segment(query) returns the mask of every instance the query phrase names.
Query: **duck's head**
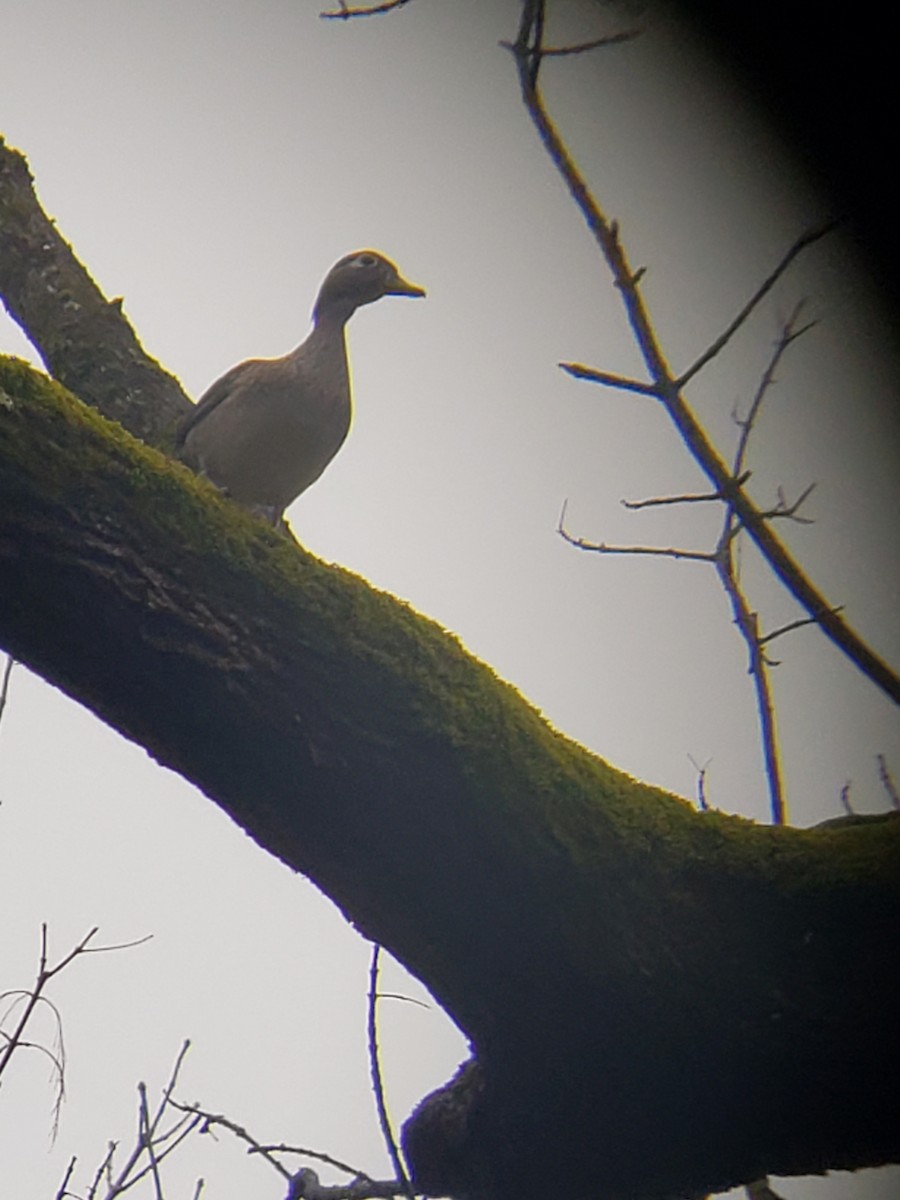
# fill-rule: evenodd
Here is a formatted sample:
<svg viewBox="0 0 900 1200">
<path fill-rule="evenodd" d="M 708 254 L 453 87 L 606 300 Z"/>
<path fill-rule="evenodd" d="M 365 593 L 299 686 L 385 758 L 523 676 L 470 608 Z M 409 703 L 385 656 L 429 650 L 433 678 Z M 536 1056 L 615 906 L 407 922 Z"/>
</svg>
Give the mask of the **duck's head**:
<svg viewBox="0 0 900 1200">
<path fill-rule="evenodd" d="M 360 306 L 373 302 L 386 295 L 425 297 L 425 290 L 408 282 L 401 276 L 395 264 L 378 252 L 371 250 L 359 250 L 345 256 L 332 267 L 321 286 L 314 310 L 314 320 L 318 321 L 326 313 L 345 321 Z"/>
</svg>

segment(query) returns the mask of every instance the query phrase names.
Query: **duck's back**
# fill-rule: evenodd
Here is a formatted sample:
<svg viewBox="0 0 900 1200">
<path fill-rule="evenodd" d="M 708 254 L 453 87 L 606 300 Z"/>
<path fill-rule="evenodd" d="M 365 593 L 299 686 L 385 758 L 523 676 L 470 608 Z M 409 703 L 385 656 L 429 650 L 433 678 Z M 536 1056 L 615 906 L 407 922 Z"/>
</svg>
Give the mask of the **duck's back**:
<svg viewBox="0 0 900 1200">
<path fill-rule="evenodd" d="M 343 330 L 316 329 L 302 346 L 284 358 L 249 360 L 231 369 L 206 392 L 182 432 L 182 457 L 243 505 L 281 511 L 317 479 L 346 439 L 351 419 L 350 381 Z"/>
</svg>

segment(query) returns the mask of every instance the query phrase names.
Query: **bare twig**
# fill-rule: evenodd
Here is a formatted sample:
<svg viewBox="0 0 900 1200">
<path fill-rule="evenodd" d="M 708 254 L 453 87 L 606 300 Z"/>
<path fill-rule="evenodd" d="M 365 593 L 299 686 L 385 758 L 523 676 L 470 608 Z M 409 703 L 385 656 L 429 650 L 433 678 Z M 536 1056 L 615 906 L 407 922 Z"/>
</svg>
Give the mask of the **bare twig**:
<svg viewBox="0 0 900 1200">
<path fill-rule="evenodd" d="M 0 719 L 1 721 L 7 703 L 9 692 L 10 680 L 15 661 L 11 655 L 7 655 L 0 681 Z"/>
<path fill-rule="evenodd" d="M 207 1111 L 198 1106 L 177 1101 L 170 1097 L 168 1103 L 173 1107 L 183 1112 L 196 1115 L 201 1121 L 201 1132 L 208 1132 L 211 1127 L 218 1125 L 226 1129 L 249 1146 L 252 1152 L 259 1154 L 285 1179 L 289 1181 L 292 1179 L 291 1173 L 278 1160 L 273 1153 L 266 1149 L 246 1129 L 222 1114 L 215 1114 Z"/>
<path fill-rule="evenodd" d="M 347 20 L 355 18 L 379 15 L 405 6 L 411 0 L 383 0 L 375 5 L 351 7 L 343 0 L 339 0 L 339 8 L 335 10 L 326 10 L 319 13 L 321 19 L 332 19 Z"/>
<path fill-rule="evenodd" d="M 877 757 L 879 772 L 879 777 L 884 788 L 892 805 L 895 810 L 900 810 L 900 795 L 888 767 L 885 755 L 880 752 Z"/>
<path fill-rule="evenodd" d="M 726 328 L 695 361 L 673 383 L 679 391 L 714 358 L 720 353 L 735 334 L 746 322 L 751 314 L 802 252 L 834 231 L 840 222 L 832 220 L 807 231 L 797 238 L 776 266 Z"/>
<path fill-rule="evenodd" d="M 646 383 L 613 373 L 605 372 L 576 363 L 568 362 L 559 362 L 559 367 L 575 378 L 587 380 L 612 388 L 631 392 L 659 399 L 658 393 L 654 385 Z"/>
<path fill-rule="evenodd" d="M 649 507 L 657 507 L 671 505 L 693 503 L 704 503 L 712 501 L 722 502 L 725 498 L 718 492 L 696 494 L 687 494 L 672 496 L 647 498 L 637 501 L 621 500 L 621 505 L 630 510 L 637 510 Z M 749 479 L 749 471 L 743 476 L 743 480 Z"/>
<path fill-rule="evenodd" d="M 366 1177 L 364 1172 L 353 1166 L 326 1153 L 299 1146 L 282 1143 L 278 1144 L 261 1144 L 255 1144 L 248 1150 L 248 1154 L 260 1153 L 265 1154 L 273 1154 L 277 1153 L 294 1154 L 322 1162 L 355 1177 Z"/>
<path fill-rule="evenodd" d="M 148 1169 L 152 1177 L 154 1186 L 154 1192 L 156 1200 L 164 1200 L 158 1162 L 155 1152 L 153 1133 L 151 1126 L 148 1106 L 146 1085 L 142 1082 L 138 1084 L 139 1100 L 139 1142 L 145 1150 L 149 1160 Z"/>
<path fill-rule="evenodd" d="M 765 657 L 759 631 L 757 614 L 751 610 L 738 580 L 734 560 L 733 542 L 727 527 L 720 541 L 722 551 L 716 560 L 718 576 L 731 604 L 735 623 L 744 638 L 749 654 L 749 670 L 754 682 L 766 778 L 769 790 L 771 819 L 773 824 L 781 825 L 786 823 L 786 806 L 778 743 L 775 710 L 768 670 L 769 664 Z M 726 526 L 730 523 L 732 515 L 729 511 Z"/>
<path fill-rule="evenodd" d="M 536 50 L 541 58 L 570 56 L 579 55 L 593 50 L 620 44 L 634 40 L 639 37 L 641 32 L 638 28 L 607 35 L 581 43 L 556 47 L 541 47 Z M 504 48 L 512 49 L 511 45 L 507 42 L 500 42 Z"/>
<path fill-rule="evenodd" d="M 864 674 L 896 702 L 900 704 L 900 676 L 870 648 L 839 615 L 801 569 L 753 501 L 739 485 L 681 394 L 684 384 L 717 355 L 796 258 L 834 228 L 834 222 L 809 231 L 798 238 L 728 327 L 680 377 L 674 374 L 667 363 L 639 288 L 639 274 L 632 269 L 618 236 L 618 226 L 601 210 L 547 111 L 537 85 L 541 61 L 545 0 L 524 0 L 517 38 L 510 46 L 516 64 L 523 101 L 541 141 L 602 252 L 621 295 L 626 315 L 651 380 L 648 386 L 664 405 L 680 436 L 716 490 L 722 493 L 778 578 L 807 612 L 818 620 L 824 632 Z"/>
<path fill-rule="evenodd" d="M 798 330 L 797 323 L 801 312 L 805 305 L 805 301 L 801 300 L 795 306 L 784 325 L 769 361 L 761 376 L 746 417 L 738 421 L 741 431 L 733 461 L 733 470 L 736 477 L 740 477 L 745 461 L 748 441 L 764 399 L 775 380 L 775 373 L 789 345 L 814 325 L 811 321 Z"/>
<path fill-rule="evenodd" d="M 112 1160 L 116 1145 L 112 1142 L 104 1164 L 108 1180 L 108 1189 L 105 1200 L 113 1200 L 149 1174 L 153 1176 L 157 1200 L 161 1200 L 161 1183 L 158 1170 L 159 1163 L 172 1152 L 200 1123 L 199 1118 L 192 1120 L 179 1119 L 167 1132 L 158 1132 L 169 1105 L 174 1105 L 171 1096 L 190 1044 L 186 1039 L 180 1049 L 156 1110 L 151 1119 L 146 1094 L 146 1086 L 143 1082 L 138 1084 L 139 1102 L 138 1132 L 133 1149 L 115 1179 L 112 1178 Z M 142 1158 L 146 1153 L 148 1164 L 138 1169 Z M 161 1150 L 157 1149 L 166 1142 L 170 1143 Z"/>
<path fill-rule="evenodd" d="M 375 942 L 372 952 L 369 981 L 367 1030 L 370 1062 L 370 1071 L 378 1115 L 384 1141 L 403 1193 L 410 1200 L 415 1200 L 414 1192 L 402 1160 L 398 1145 L 393 1133 L 386 1105 L 378 1051 L 377 1028 L 378 974 L 379 970 L 380 946 Z"/>
<path fill-rule="evenodd" d="M 842 807 L 847 815 L 850 816 L 856 815 L 850 798 L 852 781 L 848 779 L 841 788 L 840 795 L 840 800 Z"/>
<path fill-rule="evenodd" d="M 141 944 L 146 938 L 116 946 L 93 947 L 88 944 L 98 931 L 97 927 L 92 928 L 73 949 L 52 967 L 47 965 L 47 924 L 41 924 L 41 945 L 38 970 L 34 986 L 30 991 L 12 992 L 3 995 L 27 997 L 20 1017 L 11 1034 L 3 1034 L 5 1044 L 0 1054 L 0 1075 L 1 1077 L 12 1055 L 20 1045 L 32 1045 L 23 1041 L 24 1032 L 37 1006 L 42 1002 L 48 1005 L 56 1014 L 58 1022 L 58 1037 L 61 1047 L 62 1035 L 58 1012 L 42 993 L 50 981 L 80 955 L 127 948 Z M 58 1057 L 45 1050 L 60 1070 L 60 1090 L 64 1087 L 62 1068 L 64 1064 L 64 1055 Z"/>
<path fill-rule="evenodd" d="M 94 1200 L 100 1184 L 105 1175 L 108 1186 L 112 1186 L 112 1161 L 119 1143 L 110 1141 L 104 1158 L 98 1166 L 87 1194 L 87 1200 Z"/>
<path fill-rule="evenodd" d="M 68 1191 L 68 1185 L 74 1171 L 77 1160 L 76 1156 L 73 1155 L 69 1162 L 64 1176 L 54 1200 L 65 1200 L 66 1197 L 70 1197 L 74 1194 Z"/>
<path fill-rule="evenodd" d="M 697 771 L 697 784 L 698 806 L 701 811 L 708 811 L 708 806 L 706 792 L 706 780 L 707 770 L 711 759 L 708 759 L 702 766 L 690 755 L 688 755 L 689 760 Z"/>
<path fill-rule="evenodd" d="M 801 628 L 819 624 L 818 620 L 813 618 L 808 617 L 798 619 L 774 630 L 760 637 L 760 645 L 764 645 L 783 635 Z"/>
</svg>

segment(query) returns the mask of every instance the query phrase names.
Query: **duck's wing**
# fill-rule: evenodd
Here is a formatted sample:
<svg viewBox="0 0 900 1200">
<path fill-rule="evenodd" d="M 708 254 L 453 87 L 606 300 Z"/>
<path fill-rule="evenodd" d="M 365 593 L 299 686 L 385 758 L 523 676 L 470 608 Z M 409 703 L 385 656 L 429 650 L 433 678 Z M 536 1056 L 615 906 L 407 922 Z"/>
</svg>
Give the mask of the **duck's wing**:
<svg viewBox="0 0 900 1200">
<path fill-rule="evenodd" d="M 212 411 L 236 391 L 252 381 L 253 376 L 257 375 L 264 360 L 252 359 L 239 363 L 230 369 L 209 387 L 177 429 L 175 443 L 176 453 L 180 453 L 190 432 Z"/>
</svg>

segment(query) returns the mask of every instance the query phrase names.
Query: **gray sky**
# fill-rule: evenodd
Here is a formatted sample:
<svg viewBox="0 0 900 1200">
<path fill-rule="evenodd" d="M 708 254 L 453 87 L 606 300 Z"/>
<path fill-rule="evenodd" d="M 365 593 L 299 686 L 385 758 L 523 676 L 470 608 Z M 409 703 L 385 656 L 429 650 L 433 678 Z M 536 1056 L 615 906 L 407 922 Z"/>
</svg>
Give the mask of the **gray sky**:
<svg viewBox="0 0 900 1200">
<path fill-rule="evenodd" d="M 288 514 L 301 541 L 439 621 L 539 706 L 556 726 L 637 777 L 692 796 L 696 761 L 709 763 L 709 798 L 717 806 L 765 820 L 767 806 L 745 657 L 711 570 L 684 563 L 601 558 L 567 548 L 554 531 L 565 498 L 571 530 L 594 540 L 711 547 L 718 520 L 698 511 L 626 514 L 619 500 L 701 488 L 701 479 L 653 402 L 576 383 L 555 367 L 563 359 L 634 374 L 640 367 L 605 269 L 526 120 L 503 39 L 515 33 L 515 0 L 416 0 L 400 13 L 349 25 L 319 20 L 316 0 L 202 3 L 198 0 L 3 0 L 0 132 L 28 155 L 45 206 L 108 296 L 121 295 L 143 342 L 195 395 L 240 358 L 284 353 L 304 338 L 317 285 L 335 259 L 355 247 L 380 248 L 429 293 L 424 304 L 388 299 L 357 314 L 350 328 L 356 407 L 353 433 L 335 463 Z M 261 852 L 201 795 L 20 667 L 0 733 L 0 990 L 30 984 L 43 920 L 58 957 L 95 924 L 107 943 L 155 934 L 149 946 L 76 962 L 51 992 L 65 1019 L 68 1095 L 55 1145 L 50 1142 L 52 1090 L 42 1058 L 20 1054 L 0 1096 L 0 1193 L 51 1197 L 73 1153 L 83 1188 L 111 1138 L 131 1144 L 138 1079 L 158 1090 L 184 1037 L 193 1039 L 179 1093 L 250 1127 L 262 1140 L 298 1142 L 387 1174 L 368 1086 L 364 1031 L 368 949 L 322 896 Z M 795 237 L 828 212 L 718 74 L 659 16 L 639 43 L 546 66 L 546 96 L 607 211 L 618 219 L 672 364 L 685 366 L 714 338 Z M 897 621 L 895 364 L 881 356 L 883 327 L 847 246 L 835 239 L 802 259 L 730 351 L 699 378 L 690 395 L 726 449 L 734 435 L 731 412 L 751 394 L 782 319 L 802 295 L 821 322 L 784 364 L 751 451 L 755 494 L 765 503 L 818 481 L 807 510 L 817 524 L 782 529 L 819 584 L 883 656 L 900 663 Z M 792 820 L 805 825 L 838 813 L 846 780 L 861 811 L 885 807 L 874 756 L 882 751 L 899 771 L 897 714 L 813 629 L 779 642 L 776 681 Z M 440 1011 L 394 1003 L 383 1014 L 388 1099 L 399 1123 L 419 1096 L 448 1077 L 466 1048 Z M 224 1137 L 202 1139 L 172 1164 L 169 1197 L 189 1196 L 198 1174 L 220 1200 L 283 1194 L 281 1181 Z M 787 1198 L 895 1195 L 897 1171 L 783 1184 Z M 753 598 L 770 628 L 796 613 L 746 553 Z M 560 0 L 560 38 L 591 33 L 595 6 Z M 1 319 L 0 350 L 30 353 L 14 325 Z M 396 967 L 385 982 L 414 996 L 422 991 Z"/>
</svg>

